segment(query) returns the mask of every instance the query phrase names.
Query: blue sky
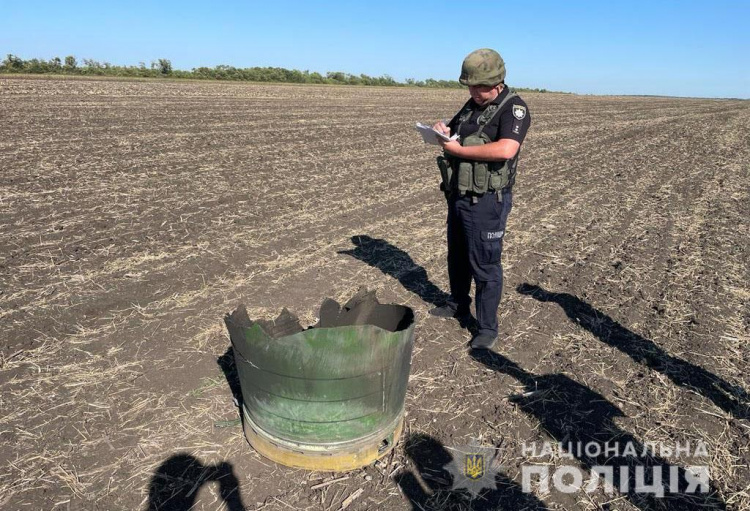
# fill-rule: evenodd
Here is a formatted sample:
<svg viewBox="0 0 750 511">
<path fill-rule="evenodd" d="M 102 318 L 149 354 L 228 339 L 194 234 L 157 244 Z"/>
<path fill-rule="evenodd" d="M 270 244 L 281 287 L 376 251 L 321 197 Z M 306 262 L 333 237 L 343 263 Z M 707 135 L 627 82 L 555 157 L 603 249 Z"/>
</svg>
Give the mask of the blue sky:
<svg viewBox="0 0 750 511">
<path fill-rule="evenodd" d="M 324 2 L 288 0 L 284 2 L 227 0 L 215 3 L 190 1 L 68 1 L 0 0 L 0 54 L 12 53 L 26 59 L 71 55 L 127 66 L 167 57 L 177 69 L 224 64 L 240 67 L 274 66 L 314 71 L 345 71 L 353 74 L 390 75 L 397 79 L 457 79 L 463 57 L 480 46 L 498 49 L 506 61 L 509 85 L 598 94 L 652 94 L 686 96 L 750 98 L 750 0 L 722 1 L 579 1 L 483 2 L 437 1 Z"/>
</svg>

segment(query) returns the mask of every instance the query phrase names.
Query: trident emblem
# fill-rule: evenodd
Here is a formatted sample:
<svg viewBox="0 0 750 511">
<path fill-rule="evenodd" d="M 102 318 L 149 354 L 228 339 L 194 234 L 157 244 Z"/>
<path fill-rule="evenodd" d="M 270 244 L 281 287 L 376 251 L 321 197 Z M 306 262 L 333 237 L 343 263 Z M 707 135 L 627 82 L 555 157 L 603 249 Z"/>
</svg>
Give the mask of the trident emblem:
<svg viewBox="0 0 750 511">
<path fill-rule="evenodd" d="M 480 478 L 484 475 L 484 456 L 481 454 L 472 453 L 474 454 L 465 454 L 465 474 L 469 479 L 476 480 Z"/>
</svg>

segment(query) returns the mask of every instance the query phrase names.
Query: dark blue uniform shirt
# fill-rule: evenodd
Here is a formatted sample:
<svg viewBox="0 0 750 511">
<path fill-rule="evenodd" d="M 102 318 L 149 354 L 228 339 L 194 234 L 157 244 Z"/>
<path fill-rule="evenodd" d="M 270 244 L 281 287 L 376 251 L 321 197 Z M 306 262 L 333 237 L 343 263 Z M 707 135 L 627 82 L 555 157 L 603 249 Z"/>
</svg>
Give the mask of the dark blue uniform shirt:
<svg viewBox="0 0 750 511">
<path fill-rule="evenodd" d="M 527 105 L 521 97 L 517 96 L 506 103 L 499 114 L 486 126 L 483 132 L 493 141 L 504 139 L 512 139 L 522 144 L 531 122 L 531 117 Z M 499 95 L 487 105 L 479 107 L 471 99 L 470 101 L 475 110 L 470 119 L 463 123 L 459 135 L 463 138 L 476 132 L 479 128 L 477 120 L 486 107 L 490 104 L 500 104 L 509 93 L 509 89 L 506 85 Z M 447 125 L 453 134 L 458 124 L 459 111 Z"/>
</svg>

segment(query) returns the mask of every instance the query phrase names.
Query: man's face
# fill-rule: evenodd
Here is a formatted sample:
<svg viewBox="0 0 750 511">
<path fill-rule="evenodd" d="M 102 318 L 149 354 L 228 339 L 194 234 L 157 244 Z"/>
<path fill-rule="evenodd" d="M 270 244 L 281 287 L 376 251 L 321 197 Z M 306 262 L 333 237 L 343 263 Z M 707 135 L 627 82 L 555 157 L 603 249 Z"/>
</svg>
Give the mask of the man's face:
<svg viewBox="0 0 750 511">
<path fill-rule="evenodd" d="M 477 105 L 482 106 L 488 103 L 496 98 L 499 92 L 497 86 L 475 85 L 477 86 L 469 86 L 469 91 L 472 98 Z"/>
</svg>

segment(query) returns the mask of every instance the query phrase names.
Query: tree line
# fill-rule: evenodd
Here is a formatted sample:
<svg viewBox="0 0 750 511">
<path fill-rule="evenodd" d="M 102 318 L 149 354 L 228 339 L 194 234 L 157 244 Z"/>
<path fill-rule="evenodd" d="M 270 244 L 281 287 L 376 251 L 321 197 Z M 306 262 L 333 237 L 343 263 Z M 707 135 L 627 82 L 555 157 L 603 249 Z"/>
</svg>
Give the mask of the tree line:
<svg viewBox="0 0 750 511">
<path fill-rule="evenodd" d="M 214 67 L 198 67 L 189 71 L 173 69 L 170 59 L 160 59 L 151 61 L 149 65 L 142 61 L 136 66 L 119 66 L 84 58 L 81 63 L 72 55 L 61 58 L 57 57 L 47 60 L 34 58 L 25 60 L 9 53 L 0 65 L 0 73 L 55 74 L 90 76 L 115 76 L 157 78 L 161 77 L 216 80 L 287 83 L 354 85 L 383 86 L 407 86 L 437 88 L 463 88 L 461 84 L 454 80 L 437 80 L 430 78 L 423 80 L 407 79 L 402 83 L 387 75 L 375 77 L 364 74 L 355 75 L 339 71 L 322 73 L 275 67 L 259 67 L 241 68 L 225 65 L 218 65 Z M 546 89 L 519 89 L 546 92 Z"/>
</svg>

